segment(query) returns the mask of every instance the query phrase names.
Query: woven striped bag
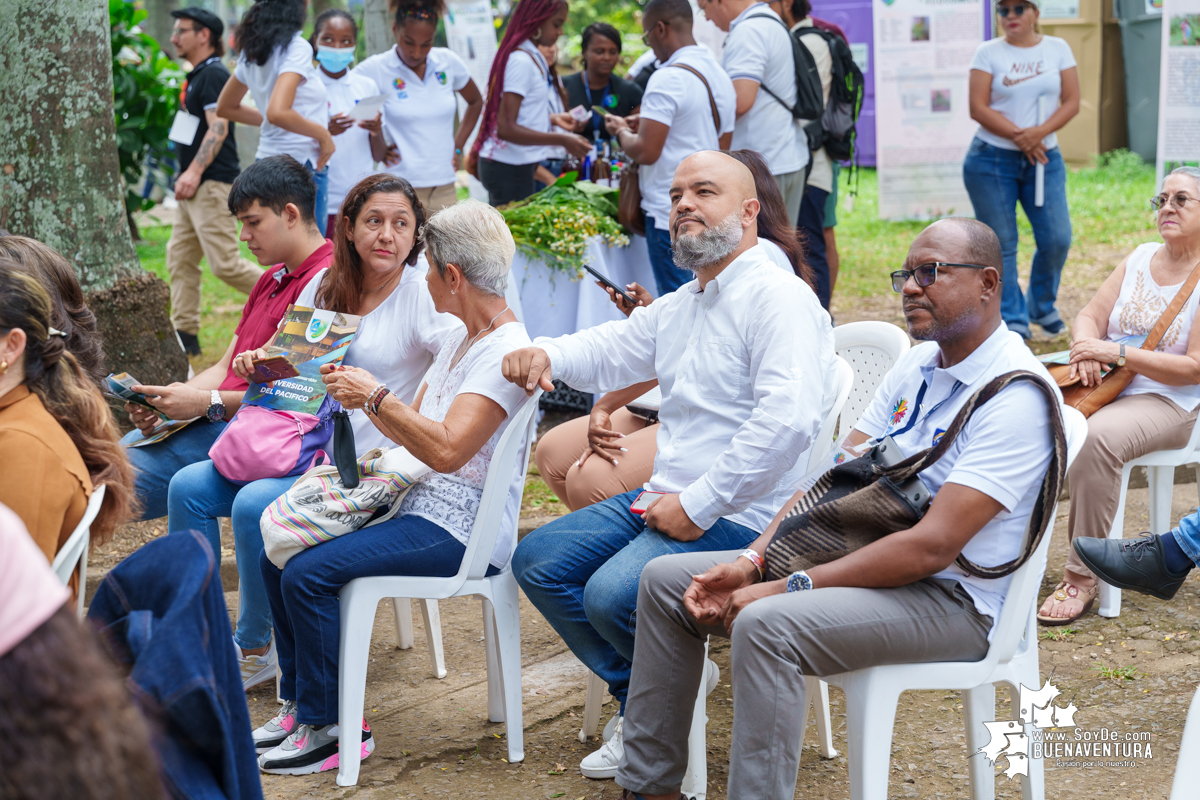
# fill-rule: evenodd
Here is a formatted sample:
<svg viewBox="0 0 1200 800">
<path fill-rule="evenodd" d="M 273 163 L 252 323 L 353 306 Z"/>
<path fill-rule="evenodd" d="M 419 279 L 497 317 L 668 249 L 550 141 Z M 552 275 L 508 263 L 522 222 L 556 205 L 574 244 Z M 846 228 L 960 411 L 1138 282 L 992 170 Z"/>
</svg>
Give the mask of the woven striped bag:
<svg viewBox="0 0 1200 800">
<path fill-rule="evenodd" d="M 335 465 L 314 467 L 299 477 L 292 487 L 264 510 L 260 523 L 267 558 L 281 570 L 290 558 L 305 549 L 392 518 L 398 511 L 403 498 L 411 487 L 426 477 L 432 470 L 402 447 L 373 449 L 359 459 L 360 482 L 353 488 L 345 488 Z"/>
</svg>

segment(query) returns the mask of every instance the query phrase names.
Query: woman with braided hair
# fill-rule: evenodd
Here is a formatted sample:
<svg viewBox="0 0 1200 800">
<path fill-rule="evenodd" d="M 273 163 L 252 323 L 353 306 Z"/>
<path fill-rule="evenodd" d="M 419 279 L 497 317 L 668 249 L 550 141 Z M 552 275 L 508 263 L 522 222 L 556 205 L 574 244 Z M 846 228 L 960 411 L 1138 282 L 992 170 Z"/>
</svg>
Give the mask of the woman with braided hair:
<svg viewBox="0 0 1200 800">
<path fill-rule="evenodd" d="M 7 454 L 0 462 L 0 501 L 20 517 L 34 540 L 50 562 L 81 520 L 94 485 L 106 484 L 106 496 L 91 530 L 92 545 L 102 544 L 129 517 L 133 504 L 133 472 L 104 397 L 66 347 L 65 334 L 51 326 L 52 302 L 39 281 L 11 260 L 0 258 L 0 452 Z"/>
<path fill-rule="evenodd" d="M 478 159 L 478 176 L 489 193 L 489 201 L 494 207 L 522 199 L 534 193 L 536 168 L 543 159 L 550 157 L 555 147 L 564 147 L 569 155 L 581 158 L 591 150 L 591 141 L 575 133 L 552 131 L 552 122 L 569 131 L 577 126 L 569 114 L 551 114 L 551 93 L 557 90 L 548 65 L 537 46 L 554 44 L 561 34 L 568 12 L 566 0 L 520 0 L 508 23 L 491 68 L 487 100 L 480 129 L 471 154 Z"/>
<path fill-rule="evenodd" d="M 380 94 L 389 95 L 383 109 L 384 130 L 392 145 L 386 157 L 386 171 L 410 183 L 422 204 L 430 214 L 457 202 L 455 179 L 467 141 L 483 108 L 483 98 L 461 58 L 448 48 L 433 46 L 438 20 L 445 10 L 444 0 L 391 0 L 388 7 L 394 9 L 393 34 L 396 46 L 363 61 L 352 73 L 372 79 Z M 454 126 L 457 108 L 456 92 L 467 104 L 457 131 Z"/>
</svg>

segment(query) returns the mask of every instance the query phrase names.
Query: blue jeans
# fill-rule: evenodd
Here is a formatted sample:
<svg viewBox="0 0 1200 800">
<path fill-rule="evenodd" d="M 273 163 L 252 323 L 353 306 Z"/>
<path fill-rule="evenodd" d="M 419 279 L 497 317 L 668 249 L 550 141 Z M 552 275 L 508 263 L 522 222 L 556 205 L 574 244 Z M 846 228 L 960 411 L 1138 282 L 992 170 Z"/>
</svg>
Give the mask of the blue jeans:
<svg viewBox="0 0 1200 800">
<path fill-rule="evenodd" d="M 316 186 L 315 213 L 317 226 L 322 235 L 326 235 L 326 227 L 328 219 L 327 209 L 328 203 L 328 190 L 329 170 L 328 165 L 320 171 L 316 171 L 314 165 L 311 161 L 305 161 L 305 168 L 313 178 Z"/>
<path fill-rule="evenodd" d="M 275 625 L 275 636 L 281 674 L 280 697 L 297 702 L 299 722 L 317 727 L 338 722 L 338 677 L 340 630 L 339 591 L 356 578 L 384 575 L 427 577 L 450 577 L 458 572 L 466 547 L 441 526 L 421 517 L 406 515 L 334 539 L 294 555 L 281 571 L 262 553 L 259 563 Z M 490 566 L 488 576 L 499 572 Z"/>
<path fill-rule="evenodd" d="M 1172 533 L 1179 546 L 1196 565 L 1200 568 L 1200 509 L 1198 511 L 1181 519 L 1178 527 Z"/>
<path fill-rule="evenodd" d="M 241 648 L 254 649 L 269 645 L 271 637 L 270 609 L 262 582 L 258 558 L 264 547 L 260 527 L 260 518 L 265 508 L 294 484 L 296 477 L 262 479 L 243 486 L 224 478 L 215 468 L 211 459 L 182 468 L 170 483 L 168 502 L 168 532 L 197 530 L 208 538 L 219 563 L 221 551 L 218 518 L 231 516 L 235 542 L 235 550 L 239 579 L 239 609 L 235 639 Z"/>
<path fill-rule="evenodd" d="M 797 226 L 803 234 L 804 255 L 812 271 L 816 284 L 816 294 L 823 308 L 828 309 L 831 298 L 831 290 L 830 271 L 827 259 L 824 234 L 826 202 L 831 193 L 810 185 L 805 188 L 797 221 Z"/>
<path fill-rule="evenodd" d="M 669 231 L 658 229 L 655 225 L 655 219 L 647 214 L 645 219 L 647 244 L 652 268 L 656 280 L 658 297 L 673 291 L 692 279 L 690 273 L 677 267 L 674 262 Z"/>
<path fill-rule="evenodd" d="M 646 527 L 641 517 L 628 509 L 640 492 L 639 488 L 569 514 L 532 532 L 519 543 L 513 558 L 513 573 L 527 596 L 580 660 L 604 680 L 624 711 L 633 657 L 639 577 L 646 563 L 661 555 L 738 549 L 748 546 L 760 533 L 722 518 L 696 541 L 681 542 Z"/>
<path fill-rule="evenodd" d="M 165 440 L 148 446 L 133 448 L 128 445 L 143 438 L 141 432 L 136 429 L 127 434 L 121 441 L 135 469 L 135 493 L 142 505 L 141 520 L 155 519 L 168 515 L 168 488 L 171 480 L 178 471 L 189 465 L 208 460 L 208 451 L 227 423 L 198 420 Z M 219 559 L 220 548 L 216 545 L 215 550 Z"/>
<path fill-rule="evenodd" d="M 1048 150 L 1044 181 L 1044 206 L 1035 207 L 1035 168 L 1020 151 L 999 148 L 975 138 L 963 164 L 963 178 L 977 218 L 993 229 L 1000 241 L 1004 266 L 1001 308 L 1003 318 L 1009 328 L 1028 338 L 1031 321 L 1054 332 L 1060 328 L 1061 319 L 1055 304 L 1059 282 L 1072 240 L 1072 228 L 1066 196 L 1066 170 L 1059 148 Z M 1016 206 L 1019 201 L 1032 227 L 1036 248 L 1031 265 L 1028 292 L 1023 292 L 1019 283 L 1017 259 L 1018 237 Z"/>
</svg>

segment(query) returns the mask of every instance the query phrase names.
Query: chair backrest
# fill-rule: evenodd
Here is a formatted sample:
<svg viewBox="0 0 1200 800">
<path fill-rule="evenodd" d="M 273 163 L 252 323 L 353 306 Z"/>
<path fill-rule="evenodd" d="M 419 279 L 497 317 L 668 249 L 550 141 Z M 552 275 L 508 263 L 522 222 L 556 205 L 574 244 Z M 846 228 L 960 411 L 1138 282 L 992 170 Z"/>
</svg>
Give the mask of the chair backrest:
<svg viewBox="0 0 1200 800">
<path fill-rule="evenodd" d="M 94 488 L 83 515 L 76 528 L 56 555 L 52 564 L 52 569 L 64 585 L 68 584 L 72 575 L 78 572 L 79 576 L 78 589 L 78 612 L 82 616 L 86 586 L 86 576 L 87 558 L 90 540 L 90 528 L 98 514 L 105 495 L 105 486 L 101 484 Z"/>
<path fill-rule="evenodd" d="M 529 454 L 536 433 L 537 417 L 535 413 L 542 392 L 539 388 L 532 397 L 527 398 L 513 414 L 509 424 L 498 442 L 489 465 L 472 531 L 457 578 L 462 580 L 483 578 L 490 564 L 490 558 L 501 528 L 514 474 L 523 449 L 522 474 L 527 471 Z"/>
<path fill-rule="evenodd" d="M 989 658 L 995 657 L 998 662 L 1006 662 L 1012 658 L 1022 643 L 1024 634 L 1025 644 L 1036 646 L 1036 639 L 1028 641 L 1031 636 L 1036 637 L 1036 625 L 1031 628 L 1030 622 L 1045 569 L 1048 550 L 1057 515 L 1057 501 L 1054 512 L 1050 516 L 1044 536 L 1033 556 L 1015 572 L 1009 586 L 989 650 Z M 1074 408 L 1064 406 L 1062 410 L 1068 448 L 1067 461 L 1068 470 L 1080 451 L 1087 436 L 1087 423 L 1082 414 Z"/>
<path fill-rule="evenodd" d="M 524 323 L 524 317 L 522 304 L 517 283 L 517 276 L 510 270 L 507 280 L 505 295 L 506 301 L 510 309 L 516 317 L 519 322 Z"/>
<path fill-rule="evenodd" d="M 848 401 L 842 411 L 837 433 L 838 439 L 848 434 L 868 406 L 884 376 L 911 347 L 908 334 L 893 324 L 877 321 L 860 321 L 834 327 L 835 352 L 849 363 L 854 373 L 854 381 Z"/>
<path fill-rule="evenodd" d="M 839 417 L 843 412 L 855 379 L 854 370 L 845 359 L 838 354 L 835 358 L 834 393 L 833 398 L 811 447 L 808 452 L 807 473 L 819 467 L 830 451 L 835 441 L 835 431 Z"/>
</svg>

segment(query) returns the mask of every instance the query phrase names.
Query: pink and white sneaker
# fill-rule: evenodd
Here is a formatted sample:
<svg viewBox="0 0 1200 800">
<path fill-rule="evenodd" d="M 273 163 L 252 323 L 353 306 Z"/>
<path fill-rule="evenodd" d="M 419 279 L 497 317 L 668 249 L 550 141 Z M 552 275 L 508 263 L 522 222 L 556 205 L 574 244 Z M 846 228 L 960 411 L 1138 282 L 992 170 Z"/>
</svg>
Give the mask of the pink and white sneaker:
<svg viewBox="0 0 1200 800">
<path fill-rule="evenodd" d="M 295 701 L 285 701 L 278 714 L 262 726 L 254 730 L 252 734 L 257 754 L 264 754 L 276 748 L 284 742 L 297 728 L 297 706 Z"/>
<path fill-rule="evenodd" d="M 339 728 L 336 724 L 317 727 L 301 724 L 279 746 L 259 757 L 258 761 L 261 771 L 274 774 L 299 775 L 334 770 L 339 767 Z M 362 734 L 359 757 L 363 761 L 373 752 L 375 743 L 369 727 L 364 719 L 362 725 Z"/>
</svg>

